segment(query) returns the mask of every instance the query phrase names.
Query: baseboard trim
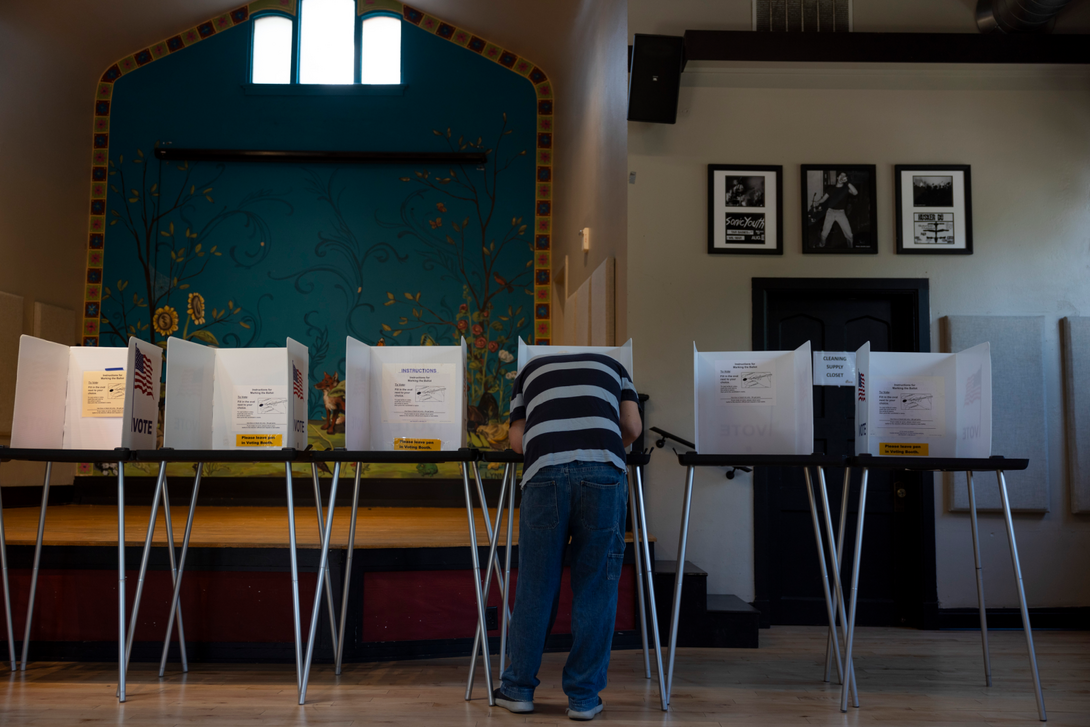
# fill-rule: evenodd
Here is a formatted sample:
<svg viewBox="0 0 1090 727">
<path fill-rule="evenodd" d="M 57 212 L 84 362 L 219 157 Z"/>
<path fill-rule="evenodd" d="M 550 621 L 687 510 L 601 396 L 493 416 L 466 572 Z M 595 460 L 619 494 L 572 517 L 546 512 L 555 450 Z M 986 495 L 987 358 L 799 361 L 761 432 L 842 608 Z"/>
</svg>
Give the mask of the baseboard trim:
<svg viewBox="0 0 1090 727">
<path fill-rule="evenodd" d="M 1053 608 L 1029 608 L 1030 621 L 1034 630 L 1048 629 L 1063 630 L 1090 630 L 1090 607 L 1081 607 Z M 956 609 L 939 609 L 936 620 L 938 629 L 979 629 L 979 611 L 975 608 L 958 608 Z M 1003 608 L 997 609 L 987 608 L 988 629 L 1022 629 L 1020 610 L 1016 608 Z"/>
</svg>

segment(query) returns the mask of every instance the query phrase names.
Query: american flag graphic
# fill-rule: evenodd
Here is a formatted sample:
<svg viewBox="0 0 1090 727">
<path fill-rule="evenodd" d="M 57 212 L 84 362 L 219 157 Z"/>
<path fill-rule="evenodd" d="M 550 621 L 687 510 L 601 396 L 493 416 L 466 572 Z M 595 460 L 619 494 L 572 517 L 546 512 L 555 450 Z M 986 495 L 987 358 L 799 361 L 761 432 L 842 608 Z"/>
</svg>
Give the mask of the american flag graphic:
<svg viewBox="0 0 1090 727">
<path fill-rule="evenodd" d="M 149 397 L 153 397 L 152 367 L 150 358 L 142 353 L 137 346 L 135 352 L 134 377 L 134 391 L 139 391 Z"/>
<path fill-rule="evenodd" d="M 964 401 L 964 405 L 968 405 L 974 402 L 981 400 L 982 393 L 981 389 L 982 369 L 978 369 L 978 371 L 969 377 L 966 382 L 966 392 Z"/>
<path fill-rule="evenodd" d="M 859 372 L 858 377 L 858 401 L 866 401 L 865 392 L 865 387 L 864 374 L 861 372 Z"/>
<path fill-rule="evenodd" d="M 301 372 L 295 367 L 294 363 L 292 363 L 293 377 L 293 392 L 298 399 L 303 400 L 304 398 L 303 380 Z"/>
</svg>

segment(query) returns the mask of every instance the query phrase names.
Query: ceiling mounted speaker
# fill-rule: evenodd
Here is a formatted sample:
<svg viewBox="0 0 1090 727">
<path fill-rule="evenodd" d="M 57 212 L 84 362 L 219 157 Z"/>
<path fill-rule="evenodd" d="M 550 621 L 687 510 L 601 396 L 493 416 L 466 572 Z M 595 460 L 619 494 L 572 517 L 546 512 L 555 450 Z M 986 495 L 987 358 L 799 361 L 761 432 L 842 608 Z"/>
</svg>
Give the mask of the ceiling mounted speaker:
<svg viewBox="0 0 1090 727">
<path fill-rule="evenodd" d="M 684 38 L 677 36 L 635 34 L 632 50 L 629 86 L 628 120 L 672 124 L 676 122 L 681 73 L 684 65 Z"/>
</svg>

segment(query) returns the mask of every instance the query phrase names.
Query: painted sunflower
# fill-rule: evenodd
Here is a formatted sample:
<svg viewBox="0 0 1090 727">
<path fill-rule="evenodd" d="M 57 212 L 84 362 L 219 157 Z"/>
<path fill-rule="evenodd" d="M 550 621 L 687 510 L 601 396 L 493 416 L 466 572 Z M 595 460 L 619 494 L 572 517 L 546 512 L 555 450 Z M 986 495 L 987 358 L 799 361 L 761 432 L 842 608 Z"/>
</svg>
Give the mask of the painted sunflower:
<svg viewBox="0 0 1090 727">
<path fill-rule="evenodd" d="M 160 335 L 167 336 L 178 330 L 178 324 L 179 318 L 176 310 L 169 306 L 163 306 L 155 311 L 153 318 L 153 328 Z"/>
<path fill-rule="evenodd" d="M 188 295 L 188 313 L 194 324 L 201 325 L 205 323 L 205 302 L 202 295 L 195 292 Z"/>
</svg>

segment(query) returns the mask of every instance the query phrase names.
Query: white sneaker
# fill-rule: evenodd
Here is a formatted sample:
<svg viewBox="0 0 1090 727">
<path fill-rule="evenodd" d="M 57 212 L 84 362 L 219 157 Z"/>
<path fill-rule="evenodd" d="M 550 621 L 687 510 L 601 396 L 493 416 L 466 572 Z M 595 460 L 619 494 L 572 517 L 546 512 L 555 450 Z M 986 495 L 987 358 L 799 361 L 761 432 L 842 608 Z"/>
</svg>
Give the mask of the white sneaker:
<svg viewBox="0 0 1090 727">
<path fill-rule="evenodd" d="M 526 701 L 509 698 L 503 694 L 501 690 L 497 688 L 493 692 L 495 704 L 504 708 L 513 713 L 529 713 L 534 711 L 534 705 L 532 701 Z"/>
<path fill-rule="evenodd" d="M 598 714 L 603 711 L 604 703 L 599 696 L 597 705 L 586 710 L 578 711 L 568 708 L 566 713 L 568 718 L 572 720 L 583 721 L 591 720 Z"/>
</svg>

